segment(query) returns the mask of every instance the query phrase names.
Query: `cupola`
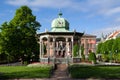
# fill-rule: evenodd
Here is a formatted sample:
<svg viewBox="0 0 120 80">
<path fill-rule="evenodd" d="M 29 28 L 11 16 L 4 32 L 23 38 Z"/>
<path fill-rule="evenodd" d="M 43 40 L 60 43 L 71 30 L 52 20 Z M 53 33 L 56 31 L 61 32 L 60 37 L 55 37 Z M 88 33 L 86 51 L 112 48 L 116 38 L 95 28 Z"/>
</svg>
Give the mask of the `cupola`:
<svg viewBox="0 0 120 80">
<path fill-rule="evenodd" d="M 50 31 L 55 32 L 68 32 L 69 30 L 69 23 L 66 19 L 62 18 L 62 14 L 61 11 L 58 15 L 58 18 L 54 19 L 52 22 L 51 26 L 52 30 Z"/>
</svg>

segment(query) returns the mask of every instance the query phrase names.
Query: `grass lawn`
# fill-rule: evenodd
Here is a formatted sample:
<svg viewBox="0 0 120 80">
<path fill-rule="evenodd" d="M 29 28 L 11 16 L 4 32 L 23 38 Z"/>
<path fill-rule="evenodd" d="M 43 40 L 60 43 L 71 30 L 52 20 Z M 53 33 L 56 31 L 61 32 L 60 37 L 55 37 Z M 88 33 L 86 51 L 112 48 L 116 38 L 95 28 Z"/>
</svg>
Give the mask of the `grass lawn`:
<svg viewBox="0 0 120 80">
<path fill-rule="evenodd" d="M 87 66 L 77 65 L 73 65 L 69 67 L 69 71 L 72 78 L 105 78 L 107 79 L 112 78 L 116 78 L 114 79 L 119 78 L 120 80 L 120 66 Z"/>
<path fill-rule="evenodd" d="M 50 75 L 51 67 L 34 67 L 20 66 L 0 66 L 0 79 L 6 79 L 21 78 L 46 78 L 50 77 Z"/>
</svg>

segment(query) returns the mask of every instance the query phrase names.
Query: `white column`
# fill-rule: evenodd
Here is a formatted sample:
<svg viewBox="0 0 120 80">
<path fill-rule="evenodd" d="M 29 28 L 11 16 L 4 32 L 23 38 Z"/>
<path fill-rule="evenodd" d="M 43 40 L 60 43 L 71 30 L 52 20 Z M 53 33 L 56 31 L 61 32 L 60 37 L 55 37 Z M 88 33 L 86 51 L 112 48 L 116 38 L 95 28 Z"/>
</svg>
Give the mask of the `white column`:
<svg viewBox="0 0 120 80">
<path fill-rule="evenodd" d="M 59 53 L 58 48 L 58 42 L 56 42 L 56 48 L 57 50 L 56 55 L 58 55 L 58 51 Z"/>
<path fill-rule="evenodd" d="M 39 52 L 40 52 L 39 55 L 39 59 L 41 59 L 41 39 L 39 38 L 40 41 L 39 42 L 40 49 Z"/>
<path fill-rule="evenodd" d="M 72 44 L 72 51 L 71 49 L 72 53 L 72 58 L 73 56 L 73 51 L 74 41 L 72 36 L 71 40 Z"/>
<path fill-rule="evenodd" d="M 40 52 L 39 56 L 41 59 L 41 41 L 40 44 Z"/>
<path fill-rule="evenodd" d="M 42 58 L 42 53 L 43 55 L 42 50 L 42 39 L 40 37 L 40 58 Z"/>
<path fill-rule="evenodd" d="M 43 50 L 43 40 L 41 43 L 41 57 L 43 58 L 44 51 Z"/>
<path fill-rule="evenodd" d="M 47 47 L 48 51 L 47 54 L 48 52 L 48 57 L 50 57 L 50 38 L 48 37 Z"/>
<path fill-rule="evenodd" d="M 55 38 L 53 38 L 53 55 L 55 58 Z"/>
<path fill-rule="evenodd" d="M 79 56 L 81 59 L 81 38 L 79 38 Z"/>
<path fill-rule="evenodd" d="M 69 44 L 70 52 L 70 56 L 72 56 L 72 41 L 70 41 L 70 46 Z"/>
<path fill-rule="evenodd" d="M 67 41 L 68 43 L 68 38 L 66 38 L 66 42 L 65 49 L 65 55 L 67 58 L 68 54 L 68 47 L 69 49 L 68 45 Z"/>
</svg>

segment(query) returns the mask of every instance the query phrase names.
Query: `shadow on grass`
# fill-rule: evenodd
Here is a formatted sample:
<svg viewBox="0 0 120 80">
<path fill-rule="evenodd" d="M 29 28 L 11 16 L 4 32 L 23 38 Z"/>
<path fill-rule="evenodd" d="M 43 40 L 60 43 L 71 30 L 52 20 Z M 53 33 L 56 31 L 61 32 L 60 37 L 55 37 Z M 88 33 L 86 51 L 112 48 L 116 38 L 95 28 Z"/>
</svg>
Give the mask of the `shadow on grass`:
<svg viewBox="0 0 120 80">
<path fill-rule="evenodd" d="M 0 79 L 11 79 L 18 78 L 16 79 L 23 78 L 49 78 L 50 76 L 50 70 L 46 70 L 42 69 L 44 70 L 38 70 L 30 71 L 26 71 L 12 72 L 6 72 L 0 73 Z"/>
<path fill-rule="evenodd" d="M 70 66 L 69 69 L 70 74 L 72 78 L 104 78 L 108 79 L 111 78 L 111 79 L 115 78 L 119 79 L 118 78 L 120 79 L 120 66 L 86 66 L 76 65 L 72 65 L 74 66 Z"/>
</svg>

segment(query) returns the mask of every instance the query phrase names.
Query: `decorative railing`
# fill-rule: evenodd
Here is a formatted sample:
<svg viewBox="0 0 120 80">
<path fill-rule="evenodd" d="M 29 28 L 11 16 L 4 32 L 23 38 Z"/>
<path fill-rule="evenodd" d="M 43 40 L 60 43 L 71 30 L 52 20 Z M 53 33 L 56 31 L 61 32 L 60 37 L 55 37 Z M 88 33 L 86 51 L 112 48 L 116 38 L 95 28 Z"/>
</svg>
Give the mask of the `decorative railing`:
<svg viewBox="0 0 120 80">
<path fill-rule="evenodd" d="M 46 63 L 50 63 L 48 62 L 53 63 L 66 63 L 66 64 L 74 62 L 73 61 L 73 59 L 71 58 L 42 58 L 41 57 L 40 62 Z"/>
</svg>

